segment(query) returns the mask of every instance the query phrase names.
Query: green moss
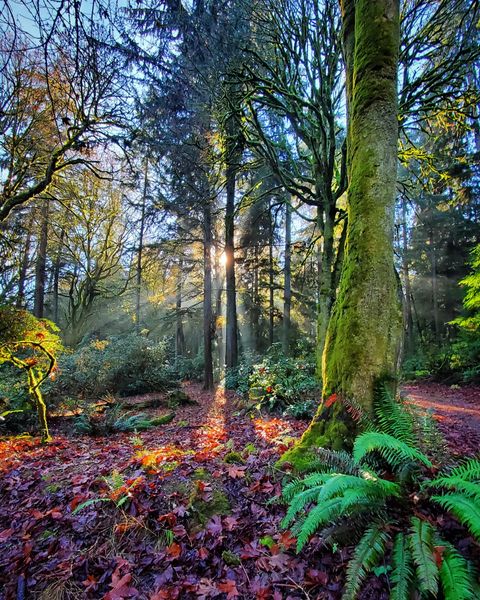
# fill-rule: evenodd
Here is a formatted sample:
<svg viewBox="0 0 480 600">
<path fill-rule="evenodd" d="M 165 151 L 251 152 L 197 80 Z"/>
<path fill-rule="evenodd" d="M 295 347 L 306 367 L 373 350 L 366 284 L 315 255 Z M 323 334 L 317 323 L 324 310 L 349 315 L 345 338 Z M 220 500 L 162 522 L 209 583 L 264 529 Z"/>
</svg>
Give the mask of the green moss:
<svg viewBox="0 0 480 600">
<path fill-rule="evenodd" d="M 241 560 L 239 556 L 231 551 L 226 550 L 224 551 L 223 551 L 221 556 L 222 556 L 223 561 L 229 566 L 235 567 L 236 566 L 240 566 L 241 564 Z"/>
<path fill-rule="evenodd" d="M 231 508 L 228 498 L 220 489 L 214 489 L 211 494 L 211 499 L 207 500 L 202 497 L 197 487 L 193 491 L 190 497 L 188 508 L 191 512 L 191 517 L 190 521 L 193 529 L 197 528 L 199 524 L 203 528 L 213 516 L 217 515 L 224 516 L 230 514 Z"/>
<path fill-rule="evenodd" d="M 176 416 L 175 412 L 171 412 L 171 413 L 151 419 L 150 422 L 152 426 L 156 426 L 170 423 L 175 417 Z"/>
<path fill-rule="evenodd" d="M 246 462 L 245 461 L 241 454 L 237 452 L 233 451 L 231 451 L 226 454 L 224 458 L 224 462 L 228 464 L 243 464 Z"/>
</svg>

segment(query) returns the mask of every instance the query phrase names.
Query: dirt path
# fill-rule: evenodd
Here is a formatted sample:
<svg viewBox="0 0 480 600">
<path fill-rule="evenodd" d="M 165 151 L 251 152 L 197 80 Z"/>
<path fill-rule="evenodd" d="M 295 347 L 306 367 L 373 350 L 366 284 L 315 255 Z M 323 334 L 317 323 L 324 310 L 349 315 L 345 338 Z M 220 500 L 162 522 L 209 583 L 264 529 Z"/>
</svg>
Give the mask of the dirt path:
<svg viewBox="0 0 480 600">
<path fill-rule="evenodd" d="M 472 386 L 458 388 L 432 383 L 418 383 L 402 386 L 402 393 L 413 401 L 416 405 L 433 412 L 435 418 L 452 451 L 459 455 L 475 455 L 480 453 L 480 387 Z"/>
</svg>

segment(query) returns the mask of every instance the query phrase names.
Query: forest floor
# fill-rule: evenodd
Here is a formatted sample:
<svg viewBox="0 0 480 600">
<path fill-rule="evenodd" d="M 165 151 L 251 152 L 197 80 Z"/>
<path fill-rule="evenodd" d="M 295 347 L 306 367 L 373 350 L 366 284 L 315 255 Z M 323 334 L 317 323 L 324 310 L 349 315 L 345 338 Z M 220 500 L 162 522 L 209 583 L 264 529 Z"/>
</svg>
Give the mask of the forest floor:
<svg viewBox="0 0 480 600">
<path fill-rule="evenodd" d="M 274 462 L 305 428 L 305 421 L 267 417 L 251 418 L 241 414 L 236 396 L 219 388 L 213 393 L 205 393 L 198 384 L 188 384 L 184 388 L 196 404 L 179 408 L 173 422 L 137 435 L 117 434 L 104 438 L 66 435 L 65 425 L 52 426 L 56 441 L 43 447 L 37 439 L 14 438 L 0 442 L 0 600 L 120 599 L 131 598 L 150 600 L 201 599 L 339 599 L 343 574 L 349 555 L 349 550 L 326 551 L 315 538 L 298 557 L 294 552 L 295 540 L 278 526 L 285 510 L 280 505 L 268 502 L 280 494 L 280 478 Z M 480 446 L 480 388 L 453 389 L 433 384 L 417 384 L 403 387 L 414 403 L 432 410 L 454 454 L 476 454 Z M 388 598 L 385 581 L 372 575 L 361 598 L 370 600 Z M 164 409 L 154 409 L 149 414 L 161 414 Z"/>
</svg>

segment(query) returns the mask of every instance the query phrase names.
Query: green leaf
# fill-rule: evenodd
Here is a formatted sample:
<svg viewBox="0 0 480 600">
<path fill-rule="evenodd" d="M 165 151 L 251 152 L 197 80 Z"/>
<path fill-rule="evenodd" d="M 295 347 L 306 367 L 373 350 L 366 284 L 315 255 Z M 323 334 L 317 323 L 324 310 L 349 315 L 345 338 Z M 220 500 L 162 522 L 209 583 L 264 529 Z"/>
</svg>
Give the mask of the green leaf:
<svg viewBox="0 0 480 600">
<path fill-rule="evenodd" d="M 449 494 L 442 495 L 431 496 L 432 501 L 437 503 L 450 512 L 467 528 L 477 541 L 480 541 L 480 505 L 472 499 L 460 494 Z"/>
<path fill-rule="evenodd" d="M 349 563 L 347 570 L 347 575 L 342 597 L 342 600 L 354 600 L 356 597 L 367 574 L 376 566 L 385 552 L 385 546 L 389 536 L 384 529 L 385 523 L 373 525 L 367 530 L 357 545 L 352 558 Z"/>
<path fill-rule="evenodd" d="M 390 464 L 395 467 L 399 466 L 406 461 L 415 460 L 423 464 L 428 467 L 432 467 L 432 463 L 423 453 L 390 435 L 384 433 L 372 432 L 367 432 L 357 437 L 354 444 L 353 453 L 354 461 L 357 465 L 371 452 L 376 451 Z"/>
<path fill-rule="evenodd" d="M 73 510 L 71 514 L 75 515 L 82 510 L 87 507 L 97 502 L 108 502 L 112 501 L 108 498 L 95 498 L 86 501 L 80 504 Z"/>
<path fill-rule="evenodd" d="M 390 578 L 392 585 L 390 596 L 390 600 L 405 600 L 409 598 L 410 585 L 413 579 L 413 568 L 412 555 L 409 544 L 408 538 L 402 533 L 398 533 L 395 538 L 392 553 L 392 565 L 393 569 Z"/>
<path fill-rule="evenodd" d="M 410 544 L 414 562 L 416 566 L 416 572 L 418 579 L 419 587 L 422 592 L 429 593 L 436 595 L 438 591 L 438 569 L 433 554 L 433 542 L 434 530 L 430 524 L 426 521 L 413 517 L 411 520 L 412 526 L 412 530 L 409 536 Z"/>
<path fill-rule="evenodd" d="M 474 583 L 469 568 L 469 563 L 450 543 L 439 540 L 439 544 L 445 546 L 440 569 L 440 578 L 445 598 L 445 600 L 472 600 L 475 598 L 474 591 Z"/>
</svg>

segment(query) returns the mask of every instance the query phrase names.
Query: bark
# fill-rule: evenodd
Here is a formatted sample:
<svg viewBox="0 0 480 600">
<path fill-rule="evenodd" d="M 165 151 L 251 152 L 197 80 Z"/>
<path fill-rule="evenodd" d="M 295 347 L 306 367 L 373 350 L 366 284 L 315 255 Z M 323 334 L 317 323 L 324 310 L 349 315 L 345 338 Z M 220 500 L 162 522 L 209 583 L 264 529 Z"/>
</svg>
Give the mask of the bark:
<svg viewBox="0 0 480 600">
<path fill-rule="evenodd" d="M 344 23 L 344 46 L 347 68 L 348 134 L 348 218 L 346 246 L 339 291 L 328 328 L 323 359 L 323 401 L 312 422 L 297 446 L 282 457 L 301 470 L 311 462 L 311 447 L 326 446 L 336 449 L 350 446 L 355 428 L 341 402 L 341 397 L 353 399 L 367 411 L 371 410 L 374 388 L 378 380 L 395 376 L 401 325 L 401 314 L 393 257 L 393 236 L 397 157 L 398 122 L 397 117 L 397 77 L 399 34 L 399 0 L 343 0 L 341 4 Z M 337 401 L 326 402 L 335 392 Z"/>
<path fill-rule="evenodd" d="M 185 339 L 183 326 L 182 309 L 182 280 L 183 260 L 180 258 L 178 269 L 178 274 L 176 294 L 176 324 L 175 347 L 175 358 L 177 359 L 185 354 Z"/>
<path fill-rule="evenodd" d="M 288 197 L 285 204 L 285 256 L 284 279 L 284 300 L 283 323 L 284 328 L 283 335 L 283 343 L 284 353 L 288 356 L 290 349 L 291 325 L 291 238 L 292 210 L 290 200 Z"/>
<path fill-rule="evenodd" d="M 136 283 L 136 301 L 135 324 L 136 333 L 139 334 L 140 330 L 141 304 L 141 295 L 142 273 L 143 263 L 142 265 L 143 253 L 143 249 L 145 225 L 146 206 L 146 202 L 148 186 L 148 160 L 145 160 L 144 178 L 144 182 L 142 198 L 140 227 L 139 238 L 139 242 L 137 256 Z"/>
<path fill-rule="evenodd" d="M 62 254 L 63 244 L 65 235 L 65 231 L 62 229 L 60 236 L 58 249 L 57 252 L 53 272 L 53 319 L 56 324 L 58 322 L 59 312 L 59 283 Z"/>
<path fill-rule="evenodd" d="M 31 233 L 33 224 L 34 214 L 32 211 L 27 228 L 27 232 L 23 254 L 19 272 L 19 277 L 18 292 L 16 304 L 16 308 L 25 308 L 25 290 L 28 267 L 29 265 L 31 241 Z"/>
<path fill-rule="evenodd" d="M 44 312 L 45 293 L 46 283 L 46 262 L 48 238 L 48 228 L 49 202 L 44 198 L 42 206 L 40 221 L 39 241 L 35 266 L 35 279 L 34 302 L 34 315 L 38 318 L 44 318 Z"/>
<path fill-rule="evenodd" d="M 223 371 L 225 356 L 224 347 L 222 315 L 223 313 L 222 307 L 223 295 L 224 277 L 220 265 L 218 248 L 216 246 L 215 255 L 215 262 L 214 269 L 215 267 L 216 291 L 215 322 L 216 324 L 216 335 L 218 362 L 219 373 Z"/>
<path fill-rule="evenodd" d="M 403 247 L 402 266 L 404 289 L 404 312 L 405 334 L 405 349 L 407 354 L 411 353 L 413 349 L 413 323 L 412 304 L 411 300 L 412 296 L 410 281 L 410 277 L 408 261 L 408 238 L 407 215 L 407 201 L 404 195 L 402 202 L 402 237 Z"/>
<path fill-rule="evenodd" d="M 434 328 L 435 340 L 436 344 L 438 345 L 440 341 L 440 326 L 438 302 L 438 288 L 437 265 L 436 243 L 433 229 L 430 229 L 430 233 L 429 237 L 430 247 L 431 273 L 432 307 Z"/>
<path fill-rule="evenodd" d="M 204 387 L 207 391 L 213 388 L 213 369 L 212 346 L 213 323 L 212 300 L 212 261 L 211 252 L 213 244 L 211 208 L 210 201 L 206 200 L 203 207 L 204 258 L 204 298 L 203 307 L 204 319 L 203 323 L 204 343 Z"/>
<path fill-rule="evenodd" d="M 270 207 L 269 216 L 269 345 L 271 346 L 274 341 L 274 270 L 273 255 L 274 233 L 273 215 Z"/>
<path fill-rule="evenodd" d="M 226 259 L 225 268 L 226 294 L 226 320 L 225 343 L 225 363 L 226 369 L 237 367 L 238 357 L 238 333 L 236 297 L 235 262 L 234 239 L 235 187 L 238 155 L 236 147 L 236 139 L 232 130 L 236 126 L 232 122 L 234 118 L 230 118 L 227 130 L 228 137 L 227 142 L 226 193 L 225 234 L 225 255 Z"/>
</svg>

